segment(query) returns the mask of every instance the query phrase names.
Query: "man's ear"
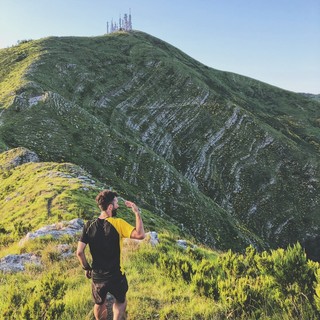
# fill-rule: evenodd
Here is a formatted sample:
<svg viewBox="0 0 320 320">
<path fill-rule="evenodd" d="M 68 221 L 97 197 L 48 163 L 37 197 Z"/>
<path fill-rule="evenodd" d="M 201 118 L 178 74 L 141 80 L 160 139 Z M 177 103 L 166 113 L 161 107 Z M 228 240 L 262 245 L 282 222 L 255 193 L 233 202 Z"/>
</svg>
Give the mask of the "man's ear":
<svg viewBox="0 0 320 320">
<path fill-rule="evenodd" d="M 114 204 L 110 203 L 107 208 L 107 210 L 112 211 L 113 209 L 113 205 Z"/>
</svg>

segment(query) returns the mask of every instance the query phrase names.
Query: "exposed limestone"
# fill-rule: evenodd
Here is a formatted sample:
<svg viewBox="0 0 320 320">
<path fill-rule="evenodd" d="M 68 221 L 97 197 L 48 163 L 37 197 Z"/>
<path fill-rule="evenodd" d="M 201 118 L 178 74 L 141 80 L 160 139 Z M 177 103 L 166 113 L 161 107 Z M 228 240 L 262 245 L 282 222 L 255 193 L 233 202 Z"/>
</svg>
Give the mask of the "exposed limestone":
<svg viewBox="0 0 320 320">
<path fill-rule="evenodd" d="M 3 257 L 5 258 L 0 259 L 0 271 L 7 272 L 15 272 L 24 271 L 27 264 L 41 265 L 40 258 L 34 254 L 32 253 L 27 253 L 23 254 L 19 254 L 21 255 L 14 254 Z"/>
<path fill-rule="evenodd" d="M 40 237 L 47 236 L 51 236 L 55 239 L 59 238 L 66 235 L 73 236 L 77 235 L 81 232 L 84 224 L 83 220 L 79 218 L 77 218 L 68 222 L 64 221 L 46 226 L 43 227 L 34 232 L 29 232 L 18 244 L 23 245 L 26 241 Z"/>
<path fill-rule="evenodd" d="M 178 246 L 186 250 L 188 247 L 193 249 L 197 248 L 197 246 L 190 243 L 187 242 L 189 241 L 182 239 L 180 239 L 176 241 L 177 246 Z"/>
<path fill-rule="evenodd" d="M 147 238 L 149 243 L 153 246 L 154 246 L 158 245 L 160 241 L 159 240 L 157 232 L 153 231 L 146 233 L 146 238 Z"/>
<path fill-rule="evenodd" d="M 34 162 L 39 162 L 39 158 L 37 154 L 34 152 L 22 147 L 12 149 L 7 152 L 7 157 L 9 161 L 6 163 L 6 167 L 11 168 L 13 168 L 21 165 L 25 163 Z"/>
<path fill-rule="evenodd" d="M 71 245 L 65 244 L 60 244 L 55 248 L 57 248 L 57 252 L 60 254 L 61 258 L 67 258 L 71 256 L 74 256 L 74 251 L 72 249 Z"/>
<path fill-rule="evenodd" d="M 187 246 L 187 241 L 185 240 L 180 239 L 176 241 L 177 245 L 182 248 L 185 249 L 187 249 L 188 245 Z"/>
<path fill-rule="evenodd" d="M 44 100 L 45 98 L 45 96 L 43 95 L 39 95 L 41 96 L 37 96 L 29 98 L 28 103 L 29 101 L 29 106 L 32 106 L 38 104 L 39 102 Z"/>
<path fill-rule="evenodd" d="M 34 265 L 41 266 L 41 258 L 33 253 L 26 253 L 24 254 L 14 254 L 8 255 L 0 259 L 0 271 L 7 273 L 11 273 L 20 272 L 25 270 L 26 265 Z M 74 256 L 74 252 L 71 245 L 67 244 L 60 244 L 56 246 L 57 252 L 63 260 L 64 259 Z"/>
<path fill-rule="evenodd" d="M 26 149 L 23 149 L 22 153 L 13 159 L 11 163 L 14 165 L 12 166 L 18 166 L 25 163 L 32 162 L 39 162 L 39 159 L 37 154 L 36 153 Z"/>
</svg>

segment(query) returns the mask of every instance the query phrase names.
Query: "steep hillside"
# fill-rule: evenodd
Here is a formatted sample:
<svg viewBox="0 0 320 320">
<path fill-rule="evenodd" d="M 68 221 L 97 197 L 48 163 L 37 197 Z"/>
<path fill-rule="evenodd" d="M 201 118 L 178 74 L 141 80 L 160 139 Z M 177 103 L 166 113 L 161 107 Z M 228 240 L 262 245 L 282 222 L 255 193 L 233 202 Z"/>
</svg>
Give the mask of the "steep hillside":
<svg viewBox="0 0 320 320">
<path fill-rule="evenodd" d="M 0 138 L 4 149 L 21 146 L 36 152 L 42 161 L 72 162 L 84 168 L 103 183 L 125 191 L 143 206 L 160 214 L 171 216 L 201 241 L 216 247 L 240 249 L 250 243 L 263 247 L 285 246 L 298 240 L 312 248 L 319 237 L 319 136 L 320 102 L 311 97 L 286 91 L 236 74 L 219 71 L 206 67 L 165 42 L 140 32 L 120 33 L 88 38 L 50 38 L 24 43 L 18 46 L 0 51 L 0 108 Z"/>
<path fill-rule="evenodd" d="M 14 241 L 23 236 L 28 232 L 52 223 L 74 219 L 79 217 L 86 220 L 98 215 L 99 211 L 95 202 L 95 197 L 105 186 L 83 169 L 76 165 L 68 163 L 40 162 L 36 154 L 24 148 L 17 148 L 0 154 L 0 219 L 1 223 L 0 234 L 1 245 Z M 144 223 L 148 230 L 156 227 L 158 231 L 172 232 L 178 235 L 184 233 L 174 224 L 178 224 L 168 216 L 164 219 L 143 208 Z M 126 213 L 128 211 L 122 202 L 120 202 L 119 215 L 123 214 L 130 223 L 134 223 L 134 216 Z M 125 193 L 120 195 L 126 197 Z"/>
</svg>

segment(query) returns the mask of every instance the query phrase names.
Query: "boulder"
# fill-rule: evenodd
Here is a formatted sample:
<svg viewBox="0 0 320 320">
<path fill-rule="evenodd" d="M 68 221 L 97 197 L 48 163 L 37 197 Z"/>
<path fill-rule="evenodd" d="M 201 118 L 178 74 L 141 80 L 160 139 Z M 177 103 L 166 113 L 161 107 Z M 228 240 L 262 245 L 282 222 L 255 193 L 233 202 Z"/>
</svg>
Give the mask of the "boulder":
<svg viewBox="0 0 320 320">
<path fill-rule="evenodd" d="M 131 238 L 124 239 L 124 243 L 137 243 L 138 245 L 143 242 L 145 242 L 149 243 L 153 246 L 155 246 L 159 244 L 159 242 L 160 242 L 158 237 L 158 233 L 154 231 L 149 231 L 151 232 L 147 232 L 144 240 L 130 239 Z"/>
<path fill-rule="evenodd" d="M 74 256 L 74 251 L 72 250 L 72 246 L 67 244 L 61 244 L 57 245 L 57 250 L 60 255 L 62 259 L 68 258 L 72 256 Z"/>
<path fill-rule="evenodd" d="M 149 231 L 151 232 L 146 233 L 146 238 L 149 243 L 153 246 L 154 246 L 158 245 L 160 241 L 159 240 L 157 232 L 153 231 Z"/>
<path fill-rule="evenodd" d="M 84 225 L 84 221 L 79 218 L 78 218 L 68 221 L 64 221 L 57 223 L 45 226 L 33 232 L 29 232 L 18 244 L 22 245 L 27 241 L 31 239 L 34 239 L 38 237 L 48 236 L 49 235 L 56 239 L 66 235 L 74 236 L 80 233 L 81 232 Z"/>
<path fill-rule="evenodd" d="M 177 245 L 183 248 L 183 249 L 187 249 L 188 245 L 187 246 L 187 241 L 185 240 L 180 240 L 182 239 L 176 241 Z"/>
<path fill-rule="evenodd" d="M 1 259 L 0 260 L 0 271 L 12 273 L 13 272 L 25 271 L 25 265 L 28 264 L 41 265 L 40 257 L 39 257 L 32 253 L 26 253 L 24 254 L 14 254 L 8 255 Z"/>
<path fill-rule="evenodd" d="M 21 152 L 18 152 L 16 156 L 12 159 L 10 163 L 12 167 L 16 167 L 25 163 L 34 162 L 39 162 L 39 158 L 37 154 L 34 152 L 24 148 L 18 148 L 14 150 L 17 150 Z"/>
</svg>

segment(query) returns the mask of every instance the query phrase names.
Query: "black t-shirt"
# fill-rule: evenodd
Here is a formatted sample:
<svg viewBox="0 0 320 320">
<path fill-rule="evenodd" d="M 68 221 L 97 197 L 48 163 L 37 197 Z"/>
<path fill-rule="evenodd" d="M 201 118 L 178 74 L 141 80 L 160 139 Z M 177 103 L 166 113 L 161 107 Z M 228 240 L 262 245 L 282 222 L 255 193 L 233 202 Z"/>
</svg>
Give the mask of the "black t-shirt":
<svg viewBox="0 0 320 320">
<path fill-rule="evenodd" d="M 94 272 L 102 272 L 111 276 L 118 275 L 121 273 L 120 268 L 120 235 L 112 224 L 106 220 L 97 218 L 97 219 L 89 221 L 85 224 L 82 234 L 79 240 L 80 241 L 89 245 L 90 250 L 92 257 L 92 267 Z"/>
</svg>

